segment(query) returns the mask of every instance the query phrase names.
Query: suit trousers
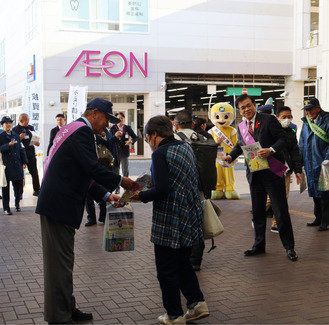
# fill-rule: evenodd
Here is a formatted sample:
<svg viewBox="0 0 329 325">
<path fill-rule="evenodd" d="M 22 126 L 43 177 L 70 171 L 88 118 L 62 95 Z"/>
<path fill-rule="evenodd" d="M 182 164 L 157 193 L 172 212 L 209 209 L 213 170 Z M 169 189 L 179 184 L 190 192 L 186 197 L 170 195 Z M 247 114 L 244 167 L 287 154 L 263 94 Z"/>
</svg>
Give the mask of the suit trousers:
<svg viewBox="0 0 329 325">
<path fill-rule="evenodd" d="M 314 213 L 317 222 L 320 222 L 320 226 L 327 227 L 329 224 L 329 198 L 321 198 L 313 197 L 314 207 Z"/>
<path fill-rule="evenodd" d="M 27 166 L 28 170 L 31 175 L 32 179 L 33 190 L 37 193 L 40 189 L 40 185 L 38 172 L 36 160 L 35 156 L 31 156 L 33 157 L 28 157 L 28 161 Z"/>
<path fill-rule="evenodd" d="M 23 185 L 23 180 L 13 180 L 12 183 L 14 191 L 15 203 L 15 207 L 19 207 L 20 205 L 20 201 Z M 9 206 L 10 198 L 10 191 L 9 184 L 10 186 L 10 181 L 7 180 L 7 186 L 2 188 L 2 202 L 4 211 L 9 210 L 10 210 L 10 204 Z"/>
<path fill-rule="evenodd" d="M 40 217 L 43 254 L 44 278 L 44 319 L 48 322 L 66 322 L 70 320 L 72 316 L 72 309 L 75 308 L 75 299 L 73 295 L 73 276 L 74 254 L 74 246 L 75 228 L 65 224 L 61 223 L 42 215 Z"/>
<path fill-rule="evenodd" d="M 294 249 L 294 239 L 292 226 L 287 202 L 284 177 L 280 177 L 267 170 L 259 171 L 253 173 L 250 188 L 252 203 L 253 219 L 255 235 L 255 241 L 253 247 L 263 249 L 266 245 L 265 235 L 266 229 L 266 207 L 267 195 L 269 195 L 271 202 L 273 211 L 276 218 L 278 228 L 281 241 L 285 249 Z"/>
<path fill-rule="evenodd" d="M 157 270 L 157 277 L 159 281 L 162 294 L 163 305 L 169 316 L 180 316 L 184 314 L 181 304 L 181 299 L 180 290 L 187 301 L 187 306 L 200 301 L 204 301 L 203 295 L 200 289 L 198 280 L 190 262 L 189 259 L 191 251 L 191 247 L 183 247 L 175 249 L 166 246 L 154 245 L 156 266 Z"/>
<path fill-rule="evenodd" d="M 94 200 L 89 193 L 88 195 L 87 193 L 86 202 L 86 207 L 87 215 L 87 219 L 91 221 L 95 221 L 96 223 L 96 212 Z M 104 222 L 105 221 L 106 211 L 106 203 L 105 201 L 101 201 L 99 204 L 100 210 L 99 216 L 99 220 L 100 222 Z"/>
<path fill-rule="evenodd" d="M 129 156 L 126 156 L 122 151 L 118 151 L 117 157 L 118 167 L 115 168 L 115 171 L 118 175 L 120 172 L 120 167 L 121 165 L 122 174 L 123 176 L 128 177 L 129 175 Z"/>
</svg>

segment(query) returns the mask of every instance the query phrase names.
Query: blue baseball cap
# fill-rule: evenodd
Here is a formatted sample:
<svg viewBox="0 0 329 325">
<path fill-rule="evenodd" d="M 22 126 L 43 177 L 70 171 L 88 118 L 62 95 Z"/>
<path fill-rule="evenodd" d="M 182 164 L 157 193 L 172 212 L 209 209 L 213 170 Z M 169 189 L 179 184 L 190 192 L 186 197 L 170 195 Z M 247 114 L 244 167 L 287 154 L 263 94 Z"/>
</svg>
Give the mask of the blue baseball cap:
<svg viewBox="0 0 329 325">
<path fill-rule="evenodd" d="M 112 102 L 106 100 L 101 98 L 95 98 L 88 102 L 87 105 L 86 110 L 89 110 L 98 109 L 98 110 L 103 112 L 110 116 L 110 120 L 109 120 L 112 124 L 116 124 L 120 122 L 120 119 L 114 116 L 112 110 L 113 105 Z"/>
<path fill-rule="evenodd" d="M 320 106 L 320 104 L 317 98 L 313 97 L 315 98 L 311 98 L 304 101 L 304 105 L 303 109 L 306 110 L 310 109 L 317 106 Z"/>
<path fill-rule="evenodd" d="M 13 121 L 9 116 L 5 116 L 3 117 L 2 117 L 1 121 L 1 125 L 6 122 L 14 123 L 13 122 Z"/>
<path fill-rule="evenodd" d="M 266 104 L 268 105 L 263 105 L 257 108 L 257 111 L 262 112 L 273 112 L 274 108 L 274 105 L 270 104 Z"/>
</svg>

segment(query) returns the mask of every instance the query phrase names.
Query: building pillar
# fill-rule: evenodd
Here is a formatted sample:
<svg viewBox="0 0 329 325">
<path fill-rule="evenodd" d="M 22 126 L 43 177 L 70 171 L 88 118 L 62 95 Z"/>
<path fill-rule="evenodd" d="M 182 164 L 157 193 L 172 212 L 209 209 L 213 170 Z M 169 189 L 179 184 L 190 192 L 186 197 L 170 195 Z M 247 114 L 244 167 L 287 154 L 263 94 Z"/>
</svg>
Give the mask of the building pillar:
<svg viewBox="0 0 329 325">
<path fill-rule="evenodd" d="M 302 123 L 301 119 L 304 115 L 304 111 L 302 110 L 303 106 L 304 98 L 304 81 L 300 81 L 293 80 L 293 78 L 289 76 L 285 78 L 285 91 L 287 92 L 287 96 L 285 98 L 285 103 L 284 101 L 285 106 L 289 106 L 292 110 L 293 119 L 293 123 L 297 125 L 299 133 L 301 129 L 302 125 Z"/>
<path fill-rule="evenodd" d="M 165 115 L 165 89 L 161 89 L 158 91 L 152 92 L 144 95 L 144 127 L 150 118 L 157 115 Z M 144 146 L 144 157 L 146 158 L 150 158 L 152 153 L 152 152 L 148 144 L 145 141 Z"/>
</svg>

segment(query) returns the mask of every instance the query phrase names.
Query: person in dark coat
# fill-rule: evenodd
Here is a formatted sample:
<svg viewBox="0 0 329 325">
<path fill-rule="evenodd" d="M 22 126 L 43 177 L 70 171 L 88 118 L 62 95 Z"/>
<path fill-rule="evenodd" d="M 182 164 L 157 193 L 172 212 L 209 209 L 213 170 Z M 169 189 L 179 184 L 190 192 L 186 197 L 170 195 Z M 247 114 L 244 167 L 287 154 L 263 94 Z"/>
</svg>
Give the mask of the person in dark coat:
<svg viewBox="0 0 329 325">
<path fill-rule="evenodd" d="M 117 152 L 118 166 L 115 170 L 119 175 L 120 165 L 121 167 L 123 176 L 128 177 L 129 175 L 129 164 L 128 160 L 130 153 L 130 149 L 129 145 L 135 143 L 138 139 L 138 138 L 130 126 L 124 124 L 124 120 L 125 116 L 123 112 L 120 112 L 114 115 L 121 121 L 117 124 L 113 125 L 110 131 L 114 136 L 119 130 L 120 136 L 119 140 L 117 144 Z M 118 188 L 115 193 L 118 194 L 120 189 Z"/>
<path fill-rule="evenodd" d="M 192 122 L 194 123 L 193 130 L 199 134 L 203 135 L 205 137 L 208 139 L 213 139 L 212 135 L 206 131 L 206 120 L 204 118 L 200 118 L 198 117 Z"/>
<path fill-rule="evenodd" d="M 28 161 L 25 149 L 21 142 L 19 135 L 15 133 L 11 130 L 13 120 L 8 116 L 4 116 L 1 121 L 1 125 L 3 126 L 4 130 L 0 135 L 0 150 L 2 154 L 3 163 L 6 167 L 5 171 L 7 182 L 7 186 L 2 188 L 2 198 L 3 208 L 5 215 L 12 215 L 9 204 L 10 196 L 9 185 L 11 180 L 13 186 L 15 199 L 15 203 L 16 211 L 19 212 L 21 211 L 20 206 L 20 201 L 23 184 L 23 180 L 24 176 L 23 170 L 28 162 Z"/>
<path fill-rule="evenodd" d="M 95 145 L 94 134 L 100 134 L 108 125 L 109 121 L 116 123 L 117 119 L 112 115 L 112 103 L 100 98 L 95 98 L 89 102 L 82 118 L 65 126 L 60 138 L 55 136 L 56 146 L 52 148 L 45 166 L 45 175 L 41 187 L 35 212 L 40 215 L 44 270 L 44 317 L 47 322 L 56 324 L 61 323 L 73 323 L 77 321 L 92 320 L 92 313 L 84 313 L 76 308 L 73 290 L 74 240 L 76 230 L 80 227 L 83 215 L 87 192 L 89 191 L 97 202 L 101 200 L 108 201 L 117 201 L 120 197 L 110 193 L 120 185 L 126 189 L 132 190 L 136 188 L 137 183 L 127 178 L 110 171 L 98 162 Z M 72 130 L 71 136 L 68 130 Z"/>
<path fill-rule="evenodd" d="M 112 155 L 114 160 L 113 162 L 113 166 L 108 169 L 113 170 L 118 167 L 117 155 L 116 150 L 116 144 L 120 135 L 120 132 L 118 132 L 113 136 L 109 131 L 105 130 L 103 136 L 99 135 L 96 135 L 96 141 L 97 145 L 102 144 L 108 149 L 109 149 Z M 97 224 L 96 217 L 96 213 L 95 204 L 91 194 L 87 194 L 86 202 L 87 220 L 85 224 L 86 227 L 92 226 Z M 100 211 L 99 216 L 98 222 L 104 223 L 106 214 L 106 201 L 100 201 L 99 204 Z"/>
<path fill-rule="evenodd" d="M 12 131 L 18 134 L 25 148 L 28 160 L 27 167 L 32 178 L 33 192 L 33 196 L 38 196 L 40 189 L 40 185 L 36 159 L 35 148 L 34 146 L 39 146 L 40 144 L 38 141 L 31 145 L 32 133 L 31 131 L 34 131 L 34 127 L 31 125 L 29 125 L 29 117 L 27 113 L 23 113 L 19 115 L 19 124 L 12 129 Z"/>
<path fill-rule="evenodd" d="M 286 195 L 288 200 L 290 189 L 290 184 L 291 174 L 295 173 L 297 185 L 301 183 L 302 177 L 302 168 L 297 139 L 296 134 L 296 130 L 291 127 L 291 122 L 293 118 L 291 108 L 287 106 L 283 106 L 277 109 L 276 115 L 283 128 L 285 132 L 286 141 L 286 145 L 283 151 L 284 158 L 289 168 L 285 175 L 285 181 Z M 276 221 L 271 205 L 269 197 L 268 196 L 267 205 L 267 216 L 272 215 L 272 222 L 271 231 L 278 233 L 278 230 Z"/>
<path fill-rule="evenodd" d="M 47 157 L 49 154 L 50 149 L 53 144 L 53 141 L 57 133 L 65 124 L 65 119 L 64 115 L 60 113 L 56 115 L 56 120 L 57 126 L 52 129 L 51 128 L 50 135 L 49 144 L 47 150 Z"/>
<path fill-rule="evenodd" d="M 306 117 L 302 118 L 303 124 L 299 141 L 299 147 L 303 165 L 305 169 L 307 180 L 308 192 L 309 196 L 313 198 L 315 221 L 306 224 L 310 227 L 319 226 L 318 231 L 325 231 L 328 229 L 329 221 L 329 191 L 319 191 L 318 188 L 319 178 L 321 170 L 321 166 L 324 162 L 329 160 L 329 145 L 328 141 L 329 127 L 329 113 L 324 111 L 321 107 L 317 98 L 312 98 L 304 102 L 304 109 L 306 113 Z"/>
<path fill-rule="evenodd" d="M 278 224 L 280 238 L 283 245 L 286 250 L 287 256 L 291 261 L 296 261 L 298 258 L 294 248 L 295 245 L 293 231 L 288 206 L 286 195 L 284 179 L 279 173 L 272 172 L 273 167 L 279 167 L 283 177 L 284 157 L 283 152 L 286 142 L 284 130 L 278 121 L 273 115 L 257 113 L 256 108 L 255 99 L 246 94 L 237 97 L 236 106 L 239 110 L 240 114 L 247 119 L 240 123 L 238 131 L 238 142 L 226 158 L 222 160 L 231 162 L 238 158 L 243 152 L 242 148 L 251 137 L 255 141 L 260 143 L 262 149 L 257 151 L 258 158 L 265 158 L 272 160 L 271 169 L 266 169 L 252 172 L 247 167 L 247 178 L 250 189 L 252 203 L 253 219 L 255 233 L 254 243 L 251 249 L 244 252 L 245 256 L 253 256 L 265 253 L 266 243 L 265 235 L 266 233 L 266 203 L 267 195 L 269 195 L 272 203 L 272 207 Z M 274 159 L 269 159 L 270 155 Z"/>
</svg>

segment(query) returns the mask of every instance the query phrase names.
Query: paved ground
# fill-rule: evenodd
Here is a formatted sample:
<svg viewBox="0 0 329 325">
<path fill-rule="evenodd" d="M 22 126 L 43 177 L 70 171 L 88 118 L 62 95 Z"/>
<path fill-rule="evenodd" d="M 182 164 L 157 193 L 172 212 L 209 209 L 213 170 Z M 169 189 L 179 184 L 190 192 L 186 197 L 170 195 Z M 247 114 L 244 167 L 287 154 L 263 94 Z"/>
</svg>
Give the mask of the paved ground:
<svg viewBox="0 0 329 325">
<path fill-rule="evenodd" d="M 328 279 L 329 249 L 329 232 L 321 232 L 306 227 L 306 222 L 313 220 L 312 209 L 312 202 L 305 193 L 299 194 L 295 185 L 289 199 L 291 215 L 295 232 L 296 248 L 300 259 L 296 262 L 289 261 L 280 242 L 278 234 L 270 233 L 268 223 L 267 242 L 267 255 L 245 258 L 242 251 L 251 247 L 253 240 L 253 233 L 250 223 L 250 201 L 244 171 L 236 171 L 237 188 L 241 195 L 241 199 L 236 201 L 216 201 L 223 211 L 221 219 L 226 231 L 215 240 L 217 248 L 209 254 L 205 253 L 202 270 L 197 274 L 211 313 L 209 317 L 194 323 L 208 324 L 329 324 L 329 284 Z M 102 240 L 103 228 L 101 224 L 88 228 L 82 226 L 76 235 L 76 257 L 74 277 L 75 294 L 79 308 L 93 312 L 94 318 L 93 324 L 155 324 L 157 316 L 164 312 L 161 301 L 161 295 L 156 277 L 152 245 L 149 241 L 151 218 L 151 204 L 134 204 L 135 214 L 135 251 L 108 253 L 102 250 Z M 36 198 L 32 197 L 31 184 L 27 182 L 22 205 L 22 212 L 9 216 L 1 215 L 0 232 L 0 324 L 46 324 L 43 320 L 43 280 L 39 218 L 34 212 Z"/>
</svg>

